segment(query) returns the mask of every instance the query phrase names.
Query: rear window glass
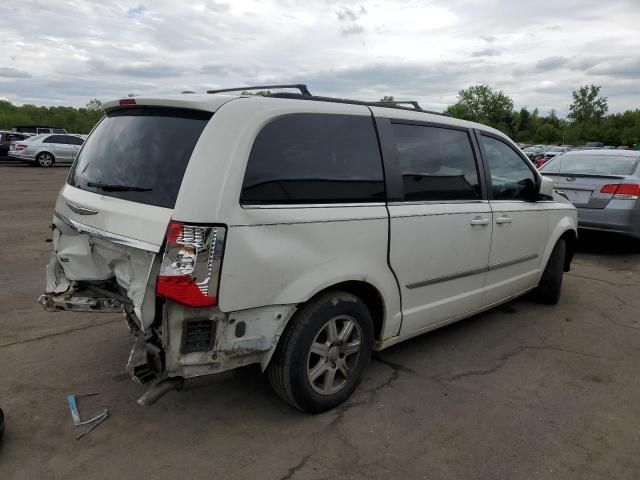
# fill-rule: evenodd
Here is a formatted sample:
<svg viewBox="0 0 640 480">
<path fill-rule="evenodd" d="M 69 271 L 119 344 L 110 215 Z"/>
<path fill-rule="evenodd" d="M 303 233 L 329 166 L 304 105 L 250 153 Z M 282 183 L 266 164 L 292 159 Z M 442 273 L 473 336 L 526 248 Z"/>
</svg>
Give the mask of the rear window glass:
<svg viewBox="0 0 640 480">
<path fill-rule="evenodd" d="M 263 128 L 255 140 L 248 162 L 240 202 L 244 204 L 350 203 L 384 201 L 385 195 L 382 164 L 372 117 L 328 114 L 293 114 L 278 118 Z"/>
<path fill-rule="evenodd" d="M 636 168 L 639 160 L 639 157 L 630 157 L 607 155 L 588 155 L 572 154 L 559 156 L 549 162 L 541 168 L 541 172 L 548 173 L 595 175 L 632 175 Z"/>
<path fill-rule="evenodd" d="M 86 141 L 70 173 L 68 183 L 75 187 L 109 196 L 166 208 L 174 207 L 183 176 L 196 143 L 212 114 L 208 112 L 163 108 L 145 108 L 117 110 L 110 113 L 100 122 Z"/>
</svg>

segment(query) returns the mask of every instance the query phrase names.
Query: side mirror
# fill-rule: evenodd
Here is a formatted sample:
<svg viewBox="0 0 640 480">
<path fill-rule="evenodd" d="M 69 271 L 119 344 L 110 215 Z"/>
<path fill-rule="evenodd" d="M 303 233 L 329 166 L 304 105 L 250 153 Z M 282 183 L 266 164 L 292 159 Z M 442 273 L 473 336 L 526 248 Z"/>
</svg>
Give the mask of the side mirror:
<svg viewBox="0 0 640 480">
<path fill-rule="evenodd" d="M 554 190 L 555 185 L 553 179 L 542 175 L 541 179 L 539 191 L 539 197 L 543 199 L 546 198 L 553 198 Z"/>
</svg>

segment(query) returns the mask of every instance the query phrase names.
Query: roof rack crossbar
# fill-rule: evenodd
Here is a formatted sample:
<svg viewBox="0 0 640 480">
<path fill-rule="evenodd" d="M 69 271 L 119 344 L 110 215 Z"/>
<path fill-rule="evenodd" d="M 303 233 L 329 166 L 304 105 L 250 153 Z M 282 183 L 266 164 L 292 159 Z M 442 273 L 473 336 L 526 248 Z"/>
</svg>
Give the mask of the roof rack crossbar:
<svg viewBox="0 0 640 480">
<path fill-rule="evenodd" d="M 301 94 L 306 97 L 310 97 L 312 96 L 308 88 L 305 84 L 285 84 L 281 85 L 270 85 L 254 86 L 231 88 L 211 90 L 206 91 L 209 94 L 213 94 L 226 92 L 243 91 L 256 90 L 279 89 L 290 88 L 299 90 Z"/>
<path fill-rule="evenodd" d="M 403 105 L 412 105 L 416 111 L 423 111 L 422 107 L 419 105 L 417 101 L 413 100 L 399 101 L 401 100 L 394 100 L 390 101 L 384 101 L 372 102 L 370 103 L 382 106 L 388 106 L 388 104 Z"/>
</svg>

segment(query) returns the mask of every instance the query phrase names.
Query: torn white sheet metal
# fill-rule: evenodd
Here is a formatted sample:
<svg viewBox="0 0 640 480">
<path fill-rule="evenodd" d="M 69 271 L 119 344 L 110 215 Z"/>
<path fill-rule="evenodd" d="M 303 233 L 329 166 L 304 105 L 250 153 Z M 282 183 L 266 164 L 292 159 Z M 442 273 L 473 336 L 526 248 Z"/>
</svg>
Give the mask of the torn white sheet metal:
<svg viewBox="0 0 640 480">
<path fill-rule="evenodd" d="M 134 311 L 144 329 L 152 323 L 155 307 L 153 287 L 154 281 L 148 282 L 153 269 L 156 253 L 122 244 L 86 233 L 81 233 L 55 216 L 53 232 L 53 253 L 47 268 L 46 296 L 57 305 L 65 305 L 54 301 L 66 295 L 67 302 L 79 305 L 86 302 L 86 297 L 73 299 L 73 290 L 79 281 L 102 281 L 114 277 L 117 283 L 126 291 L 126 295 L 133 303 Z M 93 309 L 85 311 L 100 311 L 99 305 Z M 67 308 L 71 310 L 80 310 L 80 308 Z M 152 298 L 144 299 L 150 293 Z"/>
</svg>

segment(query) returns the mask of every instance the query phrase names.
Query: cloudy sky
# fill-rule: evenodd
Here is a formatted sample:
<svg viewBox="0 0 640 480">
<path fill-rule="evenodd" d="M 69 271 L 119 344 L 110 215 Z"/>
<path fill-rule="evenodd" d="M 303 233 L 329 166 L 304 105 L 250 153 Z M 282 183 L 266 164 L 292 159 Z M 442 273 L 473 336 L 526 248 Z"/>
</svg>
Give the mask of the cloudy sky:
<svg viewBox="0 0 640 480">
<path fill-rule="evenodd" d="M 538 107 L 543 113 L 552 108 L 566 114 L 572 90 L 585 83 L 600 84 L 612 112 L 640 107 L 640 0 L 402 0 L 342 1 L 324 0 L 188 0 L 19 0 L 3 5 L 0 20 L 0 96 L 18 104 L 67 105 L 81 106 L 94 97 L 104 100 L 135 94 L 175 93 L 188 89 L 202 92 L 208 88 L 279 82 L 307 82 L 312 93 L 378 100 L 382 95 L 394 95 L 396 99 L 419 99 L 425 108 L 442 109 L 455 102 L 458 89 L 484 82 L 509 94 L 518 106 Z"/>
</svg>

